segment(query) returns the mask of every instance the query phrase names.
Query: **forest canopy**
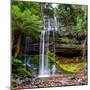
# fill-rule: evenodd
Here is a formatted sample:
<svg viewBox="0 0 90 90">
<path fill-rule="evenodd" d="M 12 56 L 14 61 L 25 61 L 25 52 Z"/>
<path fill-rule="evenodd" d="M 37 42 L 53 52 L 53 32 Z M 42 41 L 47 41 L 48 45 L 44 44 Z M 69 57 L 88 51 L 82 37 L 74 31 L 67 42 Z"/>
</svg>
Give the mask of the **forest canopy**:
<svg viewBox="0 0 90 90">
<path fill-rule="evenodd" d="M 12 5 L 12 30 L 15 31 L 16 31 L 27 34 L 31 34 L 35 36 L 33 32 L 37 33 L 38 32 L 40 31 L 40 26 L 41 20 L 40 15 L 41 17 L 40 13 L 41 7 L 40 3 L 36 3 L 32 4 L 34 3 L 24 2 L 13 2 Z"/>
</svg>

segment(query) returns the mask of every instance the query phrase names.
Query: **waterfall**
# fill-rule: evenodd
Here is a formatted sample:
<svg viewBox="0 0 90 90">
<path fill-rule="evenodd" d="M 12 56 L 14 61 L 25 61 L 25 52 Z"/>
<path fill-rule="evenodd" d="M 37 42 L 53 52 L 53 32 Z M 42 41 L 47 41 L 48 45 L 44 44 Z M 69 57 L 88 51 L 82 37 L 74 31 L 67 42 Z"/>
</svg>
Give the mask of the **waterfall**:
<svg viewBox="0 0 90 90">
<path fill-rule="evenodd" d="M 54 64 L 52 67 L 52 75 L 55 75 L 56 70 L 56 66 Z"/>
<path fill-rule="evenodd" d="M 41 31 L 40 44 L 40 66 L 39 73 L 39 77 L 44 77 L 52 75 L 52 74 L 55 75 L 56 68 L 55 65 L 53 65 L 52 70 L 53 70 L 51 74 L 50 72 L 50 69 L 48 67 L 48 56 L 49 46 L 49 42 L 50 32 L 53 32 L 53 43 L 54 41 L 53 46 L 54 58 L 55 60 L 55 31 L 59 30 L 58 29 L 56 25 L 53 25 L 53 23 L 57 23 L 57 18 L 56 17 L 52 18 L 48 18 L 47 16 L 43 16 L 43 29 L 45 29 Z"/>
<path fill-rule="evenodd" d="M 23 66 L 26 66 L 24 67 L 29 66 L 30 66 L 29 62 L 30 62 L 28 53 L 30 49 L 30 38 L 31 37 L 27 36 L 25 38 L 25 44 L 24 53 L 24 57 Z"/>
<path fill-rule="evenodd" d="M 48 24 L 46 23 L 45 22 L 49 22 L 47 20 L 49 19 L 44 19 L 44 25 L 44 29 L 41 33 L 40 44 L 40 67 L 39 76 L 41 77 L 45 76 L 49 76 L 50 72 L 48 68 L 48 56 L 47 53 L 48 55 L 49 45 L 49 33 L 48 29 L 49 31 L 48 27 L 49 23 Z M 46 30 L 46 28 L 47 28 L 47 29 Z"/>
<path fill-rule="evenodd" d="M 41 31 L 41 35 L 40 48 L 40 61 L 41 59 L 40 68 L 40 75 L 44 74 L 44 70 L 45 68 L 44 65 L 45 67 L 44 57 L 45 53 L 44 55 L 44 44 L 45 46 L 44 41 L 45 35 L 45 31 L 43 31 L 42 33 Z"/>
</svg>

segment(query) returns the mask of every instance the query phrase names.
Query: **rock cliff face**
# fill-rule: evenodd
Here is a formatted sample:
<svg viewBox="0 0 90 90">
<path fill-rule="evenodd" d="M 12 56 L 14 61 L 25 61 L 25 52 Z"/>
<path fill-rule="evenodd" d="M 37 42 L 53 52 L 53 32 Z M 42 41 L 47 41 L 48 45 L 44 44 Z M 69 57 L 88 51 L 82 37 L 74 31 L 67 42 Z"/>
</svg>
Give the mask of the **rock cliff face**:
<svg viewBox="0 0 90 90">
<path fill-rule="evenodd" d="M 69 56 L 82 56 L 83 54 L 84 51 L 86 56 L 87 52 L 87 39 L 86 35 L 87 37 L 86 33 L 73 33 L 67 32 L 69 33 L 65 32 L 67 33 L 56 33 L 55 44 L 55 50 L 56 54 L 60 55 Z M 33 42 L 31 46 L 32 48 L 31 49 L 31 53 L 35 54 L 33 53 L 39 53 L 39 42 L 34 42 L 36 43 Z M 53 49 L 52 44 L 53 46 L 52 38 L 50 38 L 49 47 L 50 51 L 54 50 Z"/>
<path fill-rule="evenodd" d="M 84 51 L 86 56 L 87 52 L 87 33 L 83 33 L 69 32 L 59 32 L 55 33 L 55 51 L 57 55 L 68 56 L 82 56 L 83 55 L 83 51 Z M 30 43 L 29 47 L 30 45 L 30 50 L 28 50 L 28 54 L 39 54 L 40 45 L 40 41 L 39 40 L 35 40 L 35 39 L 31 37 L 31 34 L 30 37 Z M 22 54 L 23 56 L 24 50 L 24 42 L 25 44 L 24 39 L 25 36 L 21 36 L 24 38 L 21 39 L 20 48 L 21 48 L 20 51 Z M 52 37 L 50 37 L 49 48 L 51 52 L 53 48 L 52 46 L 53 44 Z M 12 39 L 13 40 L 13 44 L 14 44 L 12 48 L 13 52 L 14 53 L 15 53 L 15 49 L 14 51 L 16 44 L 15 43 L 15 39 L 14 40 Z M 15 38 L 16 37 L 17 39 L 17 33 L 14 33 L 13 38 Z"/>
</svg>

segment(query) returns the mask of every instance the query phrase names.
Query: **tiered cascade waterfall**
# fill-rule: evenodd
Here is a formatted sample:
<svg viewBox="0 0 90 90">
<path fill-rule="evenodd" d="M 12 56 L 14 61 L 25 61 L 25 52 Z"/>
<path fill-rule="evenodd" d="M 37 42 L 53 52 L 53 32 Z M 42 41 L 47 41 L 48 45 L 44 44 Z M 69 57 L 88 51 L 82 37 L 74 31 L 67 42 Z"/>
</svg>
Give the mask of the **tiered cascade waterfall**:
<svg viewBox="0 0 90 90">
<path fill-rule="evenodd" d="M 54 58 L 55 60 L 55 31 L 57 31 L 58 30 L 56 25 L 54 24 L 57 23 L 57 18 L 56 17 L 52 18 L 46 17 L 48 16 L 43 16 L 43 30 L 41 31 L 40 46 L 40 66 L 39 73 L 39 77 L 45 77 L 53 75 L 55 75 L 56 68 L 54 64 L 52 67 L 52 68 L 51 72 L 48 66 L 49 62 L 48 58 L 49 44 L 50 40 L 49 42 L 50 38 L 50 32 L 54 33 L 53 34 L 53 39 L 52 37 L 53 41 L 53 45 L 52 49 L 53 47 Z"/>
</svg>

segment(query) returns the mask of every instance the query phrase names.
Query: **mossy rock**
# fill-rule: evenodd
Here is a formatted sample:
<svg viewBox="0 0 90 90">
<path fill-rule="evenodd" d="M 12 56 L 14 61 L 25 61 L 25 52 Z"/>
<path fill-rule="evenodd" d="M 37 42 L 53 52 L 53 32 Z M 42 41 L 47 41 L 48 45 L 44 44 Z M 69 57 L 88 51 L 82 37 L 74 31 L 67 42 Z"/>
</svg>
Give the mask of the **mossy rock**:
<svg viewBox="0 0 90 90">
<path fill-rule="evenodd" d="M 67 72 L 72 73 L 76 73 L 83 69 L 85 66 L 86 68 L 86 63 L 84 62 L 80 63 L 75 63 L 63 64 L 59 64 L 60 69 L 61 69 Z"/>
</svg>

